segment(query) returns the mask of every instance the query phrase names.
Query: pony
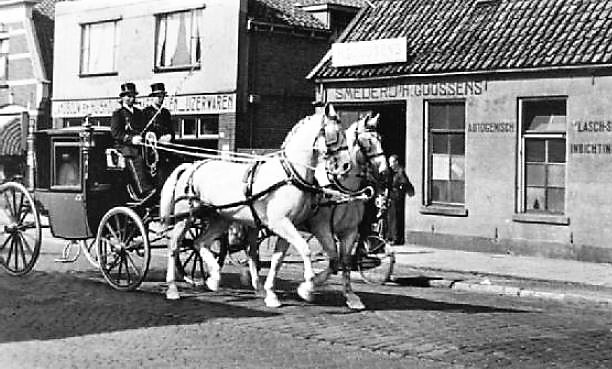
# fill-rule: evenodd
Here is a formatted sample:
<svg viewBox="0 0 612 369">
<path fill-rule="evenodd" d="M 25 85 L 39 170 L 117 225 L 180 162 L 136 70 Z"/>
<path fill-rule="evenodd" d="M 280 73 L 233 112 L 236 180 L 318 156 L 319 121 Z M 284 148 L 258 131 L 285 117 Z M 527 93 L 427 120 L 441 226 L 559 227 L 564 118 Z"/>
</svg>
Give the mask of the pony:
<svg viewBox="0 0 612 369">
<path fill-rule="evenodd" d="M 343 284 L 343 293 L 348 307 L 357 311 L 366 308 L 357 295 L 352 291 L 350 277 L 354 248 L 359 237 L 359 226 L 363 218 L 365 205 L 361 200 L 347 200 L 336 202 L 332 199 L 319 204 L 317 212 L 307 220 L 302 230 L 312 233 L 321 244 L 329 259 L 328 268 L 317 275 L 315 279 L 315 286 L 320 286 L 333 274 L 337 273 L 339 264 L 342 266 Z M 357 197 L 362 194 L 370 192 L 369 196 L 373 195 L 373 189 L 367 186 L 372 179 L 377 186 L 382 185 L 389 166 L 382 147 L 381 137 L 377 131 L 379 115 L 372 116 L 368 114 L 351 124 L 346 132 L 347 141 L 351 160 L 351 168 L 345 176 L 341 177 L 328 174 L 329 181 L 335 189 L 346 195 Z M 270 271 L 266 280 L 266 294 L 273 286 L 273 282 L 280 269 L 284 257 L 288 249 L 288 244 L 279 238 L 271 262 Z M 255 263 L 249 260 L 249 266 L 252 284 L 256 290 L 259 283 Z"/>
<path fill-rule="evenodd" d="M 292 244 L 304 261 L 304 281 L 298 287 L 298 294 L 306 301 L 312 300 L 314 274 L 307 242 L 302 238 L 295 225 L 303 222 L 312 214 L 320 188 L 314 183 L 314 169 L 322 162 L 330 175 L 342 177 L 351 169 L 345 135 L 332 105 L 326 105 L 324 109 L 303 119 L 295 125 L 284 140 L 279 154 L 253 163 L 240 163 L 221 160 L 211 160 L 182 164 L 174 170 L 164 184 L 160 196 L 160 216 L 166 228 L 169 237 L 166 281 L 168 285 L 166 292 L 166 299 L 179 299 L 180 295 L 175 282 L 176 274 L 174 258 L 184 233 L 193 224 L 194 216 L 180 216 L 184 214 L 198 213 L 207 220 L 207 226 L 196 245 L 208 245 L 226 231 L 231 221 L 238 221 L 255 229 L 265 228 Z M 214 292 L 219 288 L 220 277 L 219 267 L 208 247 L 199 247 L 199 253 L 208 268 L 209 276 L 206 280 L 207 287 Z M 278 298 L 271 289 L 266 296 L 266 305 L 271 306 L 281 306 Z"/>
</svg>

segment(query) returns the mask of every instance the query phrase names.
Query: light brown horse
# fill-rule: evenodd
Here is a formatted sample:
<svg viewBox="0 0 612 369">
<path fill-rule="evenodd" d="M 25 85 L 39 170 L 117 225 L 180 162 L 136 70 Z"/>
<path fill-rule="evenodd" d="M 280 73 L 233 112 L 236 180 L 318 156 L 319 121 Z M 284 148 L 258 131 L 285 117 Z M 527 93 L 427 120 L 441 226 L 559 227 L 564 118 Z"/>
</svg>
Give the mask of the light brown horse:
<svg viewBox="0 0 612 369">
<path fill-rule="evenodd" d="M 312 215 L 317 189 L 314 183 L 314 168 L 322 161 L 330 175 L 341 176 L 350 170 L 350 159 L 348 153 L 345 134 L 338 122 L 333 106 L 328 105 L 323 112 L 305 118 L 296 124 L 283 143 L 280 154 L 257 164 L 239 163 L 217 160 L 181 165 L 171 175 L 163 186 L 160 203 L 160 217 L 169 223 L 173 214 L 185 214 L 196 206 L 205 211 L 208 225 L 197 245 L 208 245 L 226 230 L 231 221 L 239 221 L 251 227 L 257 228 L 264 226 L 293 245 L 304 261 L 304 281 L 298 288 L 299 295 L 306 300 L 311 300 L 314 276 L 308 245 L 295 227 Z M 175 280 L 176 275 L 174 257 L 186 229 L 191 226 L 192 219 L 188 217 L 177 221 L 169 234 L 168 266 L 166 280 L 168 284 L 167 299 L 178 299 L 179 295 Z M 217 290 L 220 279 L 219 267 L 207 247 L 200 247 L 200 255 L 211 273 L 205 284 L 212 290 Z M 274 291 L 267 290 L 266 303 L 270 306 L 280 305 Z"/>
</svg>

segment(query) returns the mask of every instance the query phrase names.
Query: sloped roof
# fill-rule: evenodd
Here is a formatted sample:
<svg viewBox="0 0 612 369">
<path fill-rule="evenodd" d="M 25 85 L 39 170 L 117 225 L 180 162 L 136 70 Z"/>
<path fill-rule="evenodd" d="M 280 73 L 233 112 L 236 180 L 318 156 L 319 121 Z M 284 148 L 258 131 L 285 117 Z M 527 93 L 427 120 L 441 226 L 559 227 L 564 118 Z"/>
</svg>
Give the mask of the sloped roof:
<svg viewBox="0 0 612 369">
<path fill-rule="evenodd" d="M 53 60 L 54 28 L 55 8 L 55 3 L 63 1 L 73 1 L 71 0 L 43 0 L 33 7 L 32 15 L 36 31 L 39 42 L 45 70 L 47 74 L 48 78 L 52 78 Z"/>
<path fill-rule="evenodd" d="M 409 61 L 402 63 L 333 68 L 330 60 L 323 60 L 310 76 L 316 78 L 358 78 L 394 76 L 398 75 L 488 71 L 567 66 L 580 66 L 612 63 L 612 0 L 491 0 L 487 1 L 469 0 L 371 0 L 376 6 L 363 8 L 338 42 L 362 41 L 406 36 Z"/>
<path fill-rule="evenodd" d="M 326 26 L 320 21 L 310 14 L 297 6 L 296 0 L 250 0 L 248 6 L 248 16 L 255 20 L 270 23 L 302 28 L 327 30 Z"/>
</svg>

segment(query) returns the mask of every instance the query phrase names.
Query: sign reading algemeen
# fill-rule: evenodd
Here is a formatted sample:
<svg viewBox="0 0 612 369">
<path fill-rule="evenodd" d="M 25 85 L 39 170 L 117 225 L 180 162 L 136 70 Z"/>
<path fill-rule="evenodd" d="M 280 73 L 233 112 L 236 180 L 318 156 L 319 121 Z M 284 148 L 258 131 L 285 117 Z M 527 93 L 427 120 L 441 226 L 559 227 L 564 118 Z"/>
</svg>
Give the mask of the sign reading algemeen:
<svg viewBox="0 0 612 369">
<path fill-rule="evenodd" d="M 398 38 L 382 39 L 366 41 L 358 41 L 332 44 L 332 67 L 341 67 L 361 65 L 367 65 L 388 63 L 403 62 L 407 62 L 407 40 L 405 36 Z"/>
<path fill-rule="evenodd" d="M 170 110 L 171 114 L 175 115 L 180 114 L 207 114 L 230 113 L 236 111 L 236 94 L 215 94 L 213 95 L 190 95 L 170 96 L 165 99 L 164 106 Z M 52 116 L 55 118 L 69 118 L 74 117 L 81 118 L 89 114 L 92 116 L 111 116 L 113 111 L 120 107 L 118 98 L 103 98 L 99 99 L 79 100 L 61 100 L 53 101 L 52 106 Z M 153 103 L 153 97 L 145 97 L 141 98 L 137 98 L 138 106 L 141 109 Z"/>
</svg>

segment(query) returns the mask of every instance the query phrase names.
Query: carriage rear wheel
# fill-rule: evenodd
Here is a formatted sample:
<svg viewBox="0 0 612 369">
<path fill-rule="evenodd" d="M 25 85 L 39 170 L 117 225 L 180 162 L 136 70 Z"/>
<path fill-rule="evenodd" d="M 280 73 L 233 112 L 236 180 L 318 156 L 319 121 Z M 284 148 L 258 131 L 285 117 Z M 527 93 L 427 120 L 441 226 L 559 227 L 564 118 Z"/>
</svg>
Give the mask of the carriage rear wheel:
<svg viewBox="0 0 612 369">
<path fill-rule="evenodd" d="M 35 264 L 40 253 L 41 241 L 41 226 L 39 213 L 33 198 L 24 186 L 15 182 L 8 182 L 0 186 L 0 265 L 10 274 L 16 276 L 24 275 L 31 271 Z"/>
<path fill-rule="evenodd" d="M 196 223 L 191 225 L 185 232 L 178 252 L 175 256 L 175 263 L 177 270 L 183 277 L 186 282 L 195 285 L 203 284 L 204 280 L 208 277 L 208 273 L 198 249 L 195 245 L 195 241 L 203 232 L 204 227 L 201 223 Z M 221 268 L 223 265 L 228 252 L 227 248 L 223 242 L 215 241 L 209 248 Z"/>
<path fill-rule="evenodd" d="M 113 288 L 123 291 L 133 290 L 139 287 L 144 279 L 148 270 L 150 259 L 150 247 L 147 230 L 141 218 L 132 209 L 125 207 L 116 207 L 109 210 L 103 217 L 98 228 L 96 242 L 97 246 L 99 267 L 105 279 Z"/>
<path fill-rule="evenodd" d="M 361 242 L 356 251 L 357 263 L 358 270 L 364 281 L 371 284 L 381 284 L 387 282 L 392 274 L 395 258 L 393 250 L 386 240 L 376 235 L 371 235 Z"/>
</svg>

